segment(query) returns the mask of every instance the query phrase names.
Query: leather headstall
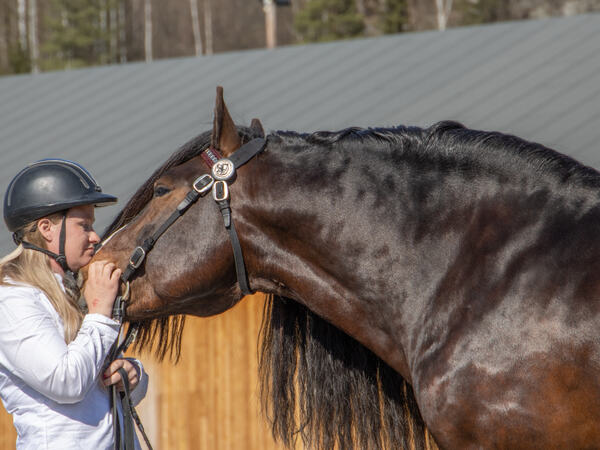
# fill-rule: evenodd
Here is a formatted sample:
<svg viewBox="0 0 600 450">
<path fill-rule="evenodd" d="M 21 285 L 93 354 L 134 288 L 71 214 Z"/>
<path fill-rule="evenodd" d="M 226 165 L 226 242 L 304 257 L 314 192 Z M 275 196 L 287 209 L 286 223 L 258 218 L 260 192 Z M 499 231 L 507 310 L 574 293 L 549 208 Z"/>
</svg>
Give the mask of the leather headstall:
<svg viewBox="0 0 600 450">
<path fill-rule="evenodd" d="M 216 149 L 207 148 L 201 155 L 205 163 L 211 170 L 211 174 L 204 174 L 198 177 L 192 184 L 192 188 L 168 219 L 149 237 L 139 246 L 135 248 L 131 255 L 127 266 L 121 276 L 121 280 L 126 286 L 126 293 L 116 298 L 112 316 L 121 321 L 124 315 L 129 292 L 129 280 L 136 271 L 140 267 L 160 236 L 200 198 L 205 196 L 210 191 L 221 212 L 225 227 L 229 234 L 234 256 L 236 274 L 241 291 L 246 295 L 254 293 L 249 286 L 247 275 L 240 243 L 231 215 L 229 186 L 235 181 L 237 170 L 255 156 L 264 150 L 267 142 L 265 138 L 256 138 L 243 145 L 228 158 L 223 158 Z"/>
</svg>

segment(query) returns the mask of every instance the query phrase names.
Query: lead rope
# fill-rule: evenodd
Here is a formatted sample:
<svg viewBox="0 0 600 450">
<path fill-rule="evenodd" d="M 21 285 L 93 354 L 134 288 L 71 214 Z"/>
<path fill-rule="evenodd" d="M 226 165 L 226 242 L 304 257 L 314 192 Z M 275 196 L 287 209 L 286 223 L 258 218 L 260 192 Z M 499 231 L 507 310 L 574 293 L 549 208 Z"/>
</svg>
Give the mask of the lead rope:
<svg viewBox="0 0 600 450">
<path fill-rule="evenodd" d="M 114 450 L 135 450 L 135 445 L 134 437 L 135 433 L 133 424 L 134 420 L 149 450 L 153 450 L 137 412 L 131 401 L 128 375 L 124 369 L 120 368 L 118 371 L 123 381 L 124 392 L 120 393 L 118 391 L 116 385 L 109 386 L 111 405 L 113 417 L 113 446 Z M 139 329 L 139 324 L 134 322 L 130 324 L 123 340 L 119 346 L 117 339 L 110 352 L 108 360 L 111 362 L 126 351 L 135 339 Z M 125 292 L 120 295 L 118 295 L 113 306 L 113 318 L 120 323 L 119 334 L 122 328 L 122 321 L 126 304 L 130 294 L 129 281 L 125 279 Z M 121 424 L 119 419 L 118 408 L 120 402 L 123 415 L 123 438 L 121 435 Z"/>
<path fill-rule="evenodd" d="M 135 432 L 133 424 L 135 422 L 149 450 L 153 450 L 152 446 L 147 435 L 137 412 L 131 401 L 128 376 L 125 369 L 121 368 L 117 370 L 121 376 L 124 389 L 120 394 L 117 389 L 116 385 L 109 386 L 112 413 L 113 415 L 113 448 L 116 450 L 131 450 L 135 449 L 135 442 L 134 438 Z M 138 329 L 138 324 L 134 323 L 129 328 L 123 341 L 120 345 L 114 344 L 110 354 L 109 361 L 113 361 L 119 355 L 125 352 L 137 335 Z M 123 311 L 126 300 L 123 296 L 118 296 L 114 303 L 119 303 L 113 310 L 113 317 L 115 312 L 119 315 L 119 311 Z M 117 405 L 121 403 L 123 415 L 123 436 L 121 436 L 121 425 Z"/>
</svg>

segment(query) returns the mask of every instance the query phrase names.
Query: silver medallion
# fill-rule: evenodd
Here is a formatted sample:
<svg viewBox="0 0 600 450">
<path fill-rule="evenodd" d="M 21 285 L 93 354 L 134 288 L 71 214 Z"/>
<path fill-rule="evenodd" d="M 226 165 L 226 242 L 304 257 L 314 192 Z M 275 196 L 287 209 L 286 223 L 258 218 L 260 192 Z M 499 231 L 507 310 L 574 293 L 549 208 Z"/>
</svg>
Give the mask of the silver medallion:
<svg viewBox="0 0 600 450">
<path fill-rule="evenodd" d="M 212 170 L 213 177 L 217 180 L 228 180 L 233 176 L 235 169 L 233 162 L 228 159 L 224 158 L 219 160 L 213 165 Z"/>
</svg>

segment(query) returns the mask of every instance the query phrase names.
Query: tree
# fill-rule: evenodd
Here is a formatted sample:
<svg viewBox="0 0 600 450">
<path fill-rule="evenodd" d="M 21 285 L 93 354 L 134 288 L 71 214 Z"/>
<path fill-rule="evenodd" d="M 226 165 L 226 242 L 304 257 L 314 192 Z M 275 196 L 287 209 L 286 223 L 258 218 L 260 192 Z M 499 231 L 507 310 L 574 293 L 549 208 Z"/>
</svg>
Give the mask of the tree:
<svg viewBox="0 0 600 450">
<path fill-rule="evenodd" d="M 457 10 L 461 13 L 463 25 L 469 25 L 486 23 L 512 19 L 518 18 L 516 17 L 511 17 L 510 6 L 511 1 L 499 0 L 459 0 L 457 3 Z"/>
<path fill-rule="evenodd" d="M 43 57 L 39 65 L 44 69 L 57 69 L 78 67 L 109 63 L 110 35 L 103 18 L 105 18 L 107 0 L 52 0 L 50 14 L 46 20 L 50 35 L 42 47 Z M 112 0 L 108 0 L 109 5 Z"/>
<path fill-rule="evenodd" d="M 272 48 L 276 47 L 276 35 L 277 31 L 276 26 L 276 3 L 272 0 L 263 0 L 263 10 L 265 15 L 266 43 L 266 48 Z"/>
<path fill-rule="evenodd" d="M 209 55 L 213 54 L 214 50 L 213 45 L 213 24 L 212 9 L 211 0 L 203 0 L 204 14 L 204 23 L 205 45 L 205 54 Z"/>
<path fill-rule="evenodd" d="M 356 10 L 356 4 L 354 0 L 309 0 L 301 11 L 300 10 L 295 19 L 295 27 L 301 39 L 306 42 L 328 41 L 338 39 L 360 36 L 364 29 L 363 17 Z"/>
<path fill-rule="evenodd" d="M 270 23 L 278 23 L 271 30 L 269 43 L 286 45 L 296 42 L 310 42 L 420 30 L 445 29 L 451 13 L 452 25 L 464 25 L 556 15 L 600 11 L 600 0 L 420 0 L 138 0 L 0 0 L 0 74 L 20 73 L 41 70 L 52 70 L 74 67 L 195 55 L 265 46 L 265 17 L 261 8 L 265 5 L 288 5 L 271 9 Z"/>
<path fill-rule="evenodd" d="M 26 36 L 20 35 L 20 23 L 19 19 L 21 19 L 22 27 L 26 27 L 25 16 L 25 3 L 18 3 L 18 0 L 0 0 L 0 74 L 23 73 L 29 72 L 31 69 L 27 47 Z M 21 33 L 25 33 L 24 29 Z M 23 8 L 21 11 L 20 6 Z"/>
<path fill-rule="evenodd" d="M 152 23 L 152 0 L 145 0 L 144 3 L 144 47 L 145 61 L 148 62 L 153 60 L 153 46 Z"/>
<path fill-rule="evenodd" d="M 384 0 L 382 9 L 380 12 L 379 27 L 383 33 L 389 34 L 392 33 L 396 33 L 406 31 L 409 23 L 409 12 L 407 2 L 406 0 Z"/>
<path fill-rule="evenodd" d="M 452 0 L 435 0 L 436 8 L 436 13 L 438 28 L 438 30 L 442 31 L 446 29 L 447 22 L 452 8 Z"/>
<path fill-rule="evenodd" d="M 29 59 L 31 63 L 31 71 L 35 73 L 39 72 L 39 49 L 37 25 L 38 20 L 37 7 L 37 0 L 29 0 L 28 4 L 29 8 L 29 23 L 28 27 L 29 31 Z"/>
<path fill-rule="evenodd" d="M 27 47 L 27 31 L 26 8 L 26 0 L 17 0 L 18 27 L 19 37 L 19 43 L 20 47 L 24 52 Z"/>
<path fill-rule="evenodd" d="M 190 0 L 190 16 L 192 24 L 192 28 L 194 40 L 195 55 L 198 56 L 202 54 L 202 41 L 200 31 L 200 25 L 198 11 L 198 5 L 197 0 Z"/>
</svg>

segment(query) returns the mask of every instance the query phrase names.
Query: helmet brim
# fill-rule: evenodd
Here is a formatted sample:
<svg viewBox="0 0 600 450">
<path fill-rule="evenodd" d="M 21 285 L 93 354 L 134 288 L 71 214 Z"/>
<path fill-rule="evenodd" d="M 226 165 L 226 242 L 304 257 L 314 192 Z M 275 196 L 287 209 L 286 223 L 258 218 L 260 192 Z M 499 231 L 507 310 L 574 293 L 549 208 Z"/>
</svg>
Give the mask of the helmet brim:
<svg viewBox="0 0 600 450">
<path fill-rule="evenodd" d="M 117 197 L 99 192 L 93 192 L 72 201 L 46 205 L 37 208 L 33 207 L 21 208 L 14 209 L 13 217 L 18 218 L 18 220 L 8 220 L 5 216 L 5 219 L 8 229 L 13 232 L 21 228 L 31 222 L 61 211 L 65 211 L 78 206 L 91 205 L 98 207 L 110 206 L 118 201 Z"/>
</svg>

